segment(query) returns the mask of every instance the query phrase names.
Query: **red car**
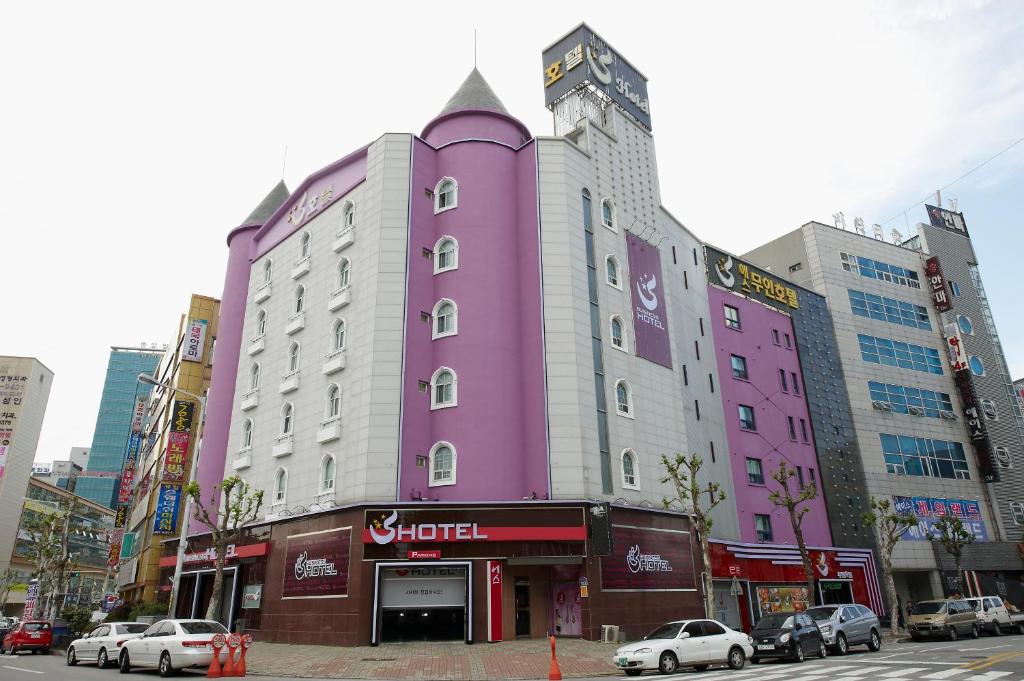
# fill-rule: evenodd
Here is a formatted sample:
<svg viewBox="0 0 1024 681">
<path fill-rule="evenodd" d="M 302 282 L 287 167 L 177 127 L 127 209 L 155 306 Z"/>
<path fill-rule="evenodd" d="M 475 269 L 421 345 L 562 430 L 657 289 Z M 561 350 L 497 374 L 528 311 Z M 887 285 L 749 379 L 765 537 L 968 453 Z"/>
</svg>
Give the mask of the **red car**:
<svg viewBox="0 0 1024 681">
<path fill-rule="evenodd" d="M 5 636 L 0 644 L 0 654 L 5 652 L 12 655 L 21 650 L 31 650 L 33 654 L 42 651 L 48 651 L 52 643 L 52 627 L 49 621 L 26 621 L 20 623 Z"/>
</svg>

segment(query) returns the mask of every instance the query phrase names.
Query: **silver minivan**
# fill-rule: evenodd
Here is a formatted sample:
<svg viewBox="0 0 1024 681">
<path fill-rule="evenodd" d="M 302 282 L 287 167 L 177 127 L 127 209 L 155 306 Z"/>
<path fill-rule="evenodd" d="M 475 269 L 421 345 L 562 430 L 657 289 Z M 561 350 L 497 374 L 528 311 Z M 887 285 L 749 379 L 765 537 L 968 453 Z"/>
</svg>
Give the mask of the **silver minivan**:
<svg viewBox="0 0 1024 681">
<path fill-rule="evenodd" d="M 813 606 L 806 611 L 815 621 L 821 631 L 826 644 L 832 651 L 839 655 L 846 655 L 850 646 L 864 644 L 873 652 L 881 649 L 881 627 L 877 616 L 869 609 L 864 606 L 855 604 Z"/>
</svg>

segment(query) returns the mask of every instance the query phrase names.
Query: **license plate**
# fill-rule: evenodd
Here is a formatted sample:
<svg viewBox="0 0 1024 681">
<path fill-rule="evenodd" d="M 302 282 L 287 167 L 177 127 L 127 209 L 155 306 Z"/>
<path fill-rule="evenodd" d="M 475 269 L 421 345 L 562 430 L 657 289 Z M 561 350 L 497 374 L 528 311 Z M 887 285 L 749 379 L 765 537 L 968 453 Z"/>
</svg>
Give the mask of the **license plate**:
<svg viewBox="0 0 1024 681">
<path fill-rule="evenodd" d="M 625 657 L 622 657 L 618 658 L 618 664 L 621 666 L 626 666 L 627 662 L 627 658 Z"/>
<path fill-rule="evenodd" d="M 774 650 L 775 646 L 773 645 L 758 645 L 757 648 L 759 650 Z"/>
<path fill-rule="evenodd" d="M 30 636 L 30 638 L 35 639 L 37 639 L 41 637 L 41 634 L 37 633 L 32 633 Z"/>
</svg>

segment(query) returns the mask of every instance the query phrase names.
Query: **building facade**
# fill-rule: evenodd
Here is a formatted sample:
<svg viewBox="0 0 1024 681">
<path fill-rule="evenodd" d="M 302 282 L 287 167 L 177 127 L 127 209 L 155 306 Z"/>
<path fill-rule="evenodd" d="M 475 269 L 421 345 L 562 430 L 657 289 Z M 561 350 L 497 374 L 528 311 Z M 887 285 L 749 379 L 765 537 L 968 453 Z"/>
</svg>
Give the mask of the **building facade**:
<svg viewBox="0 0 1024 681">
<path fill-rule="evenodd" d="M 786 272 L 795 282 L 825 296 L 832 319 L 864 473 L 863 493 L 854 485 L 847 486 L 851 523 L 866 509 L 871 496 L 892 500 L 898 509 L 918 514 L 919 525 L 901 539 L 893 555 L 897 589 L 903 601 L 939 597 L 952 590 L 949 580 L 942 577 L 940 557 L 927 537 L 937 519 L 949 512 L 961 517 L 979 540 L 999 541 L 1003 532 L 986 471 L 989 464 L 976 456 L 952 369 L 946 353 L 942 319 L 934 308 L 926 276 L 927 255 L 915 249 L 813 221 L 743 256 L 773 272 Z"/>
<path fill-rule="evenodd" d="M 120 548 L 110 556 L 118 566 L 115 587 L 123 600 L 129 602 L 154 601 L 161 597 L 161 587 L 166 587 L 167 582 L 159 583 L 159 560 L 161 556 L 161 542 L 178 535 L 183 503 L 182 488 L 189 479 L 200 434 L 201 406 L 193 395 L 206 396 L 212 373 L 213 351 L 218 332 L 220 300 L 193 293 L 186 312 L 180 315 L 175 333 L 153 374 L 157 382 L 173 388 L 155 387 L 147 397 L 146 414 L 141 423 L 139 456 L 129 458 L 115 504 L 118 526 L 115 530 L 113 544 Z"/>
<path fill-rule="evenodd" d="M 152 374 L 160 359 L 161 352 L 146 348 L 112 347 L 109 359 L 92 443 L 85 472 L 76 480 L 76 494 L 112 508 L 127 455 L 133 419 L 140 398 L 144 399 L 148 392 L 148 387 L 138 383 L 138 374 Z"/>
<path fill-rule="evenodd" d="M 83 472 L 83 467 L 70 460 L 58 460 L 48 463 L 33 463 L 32 478 L 43 480 L 57 487 L 71 492 L 75 491 L 77 476 Z"/>
<path fill-rule="evenodd" d="M 602 624 L 617 624 L 634 634 L 664 619 L 702 612 L 689 523 L 683 504 L 656 511 L 673 488 L 662 482 L 661 456 L 700 451 L 706 462 L 701 476 L 733 493 L 699 240 L 662 207 L 651 130 L 625 103 L 600 96 L 558 137 L 534 137 L 503 105 L 476 69 L 420 135 L 387 134 L 307 178 L 292 194 L 280 184 L 229 238 L 229 258 L 199 476 L 204 489 L 234 473 L 265 494 L 264 517 L 229 555 L 237 568 L 221 616 L 228 622 L 240 613 L 270 641 L 312 636 L 321 643 L 376 643 L 425 635 L 479 641 L 556 633 L 598 638 Z M 209 598 L 210 551 L 192 552 L 176 611 L 202 613 Z M 614 52 L 584 25 L 548 49 L 545 61 L 594 49 Z M 717 508 L 716 526 L 726 539 L 740 538 L 735 506 Z M 557 120 L 565 120 L 582 88 L 551 103 Z M 318 613 L 316 634 L 297 622 L 300 611 Z M 619 56 L 616 68 L 639 84 L 643 77 Z M 170 543 L 162 563 L 168 575 L 173 568 Z"/>
<path fill-rule="evenodd" d="M 0 518 L 18 518 L 30 477 L 54 374 L 35 358 L 0 356 Z M 0 572 L 9 568 L 17 534 L 17 527 L 11 522 L 0 524 Z"/>
</svg>

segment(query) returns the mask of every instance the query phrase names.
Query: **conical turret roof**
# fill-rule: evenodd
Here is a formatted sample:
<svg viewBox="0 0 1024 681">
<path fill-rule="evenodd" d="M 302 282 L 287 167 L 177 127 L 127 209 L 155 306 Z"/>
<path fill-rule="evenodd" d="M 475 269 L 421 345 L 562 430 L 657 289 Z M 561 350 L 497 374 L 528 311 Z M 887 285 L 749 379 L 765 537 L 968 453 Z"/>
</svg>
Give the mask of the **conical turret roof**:
<svg viewBox="0 0 1024 681">
<path fill-rule="evenodd" d="M 487 110 L 509 115 L 506 109 L 478 69 L 474 68 L 459 88 L 447 103 L 437 117 L 441 117 L 460 110 Z"/>
<path fill-rule="evenodd" d="M 282 179 L 264 198 L 260 203 L 241 224 L 244 225 L 252 225 L 254 224 L 263 225 L 268 218 L 289 198 L 290 193 Z"/>
</svg>

